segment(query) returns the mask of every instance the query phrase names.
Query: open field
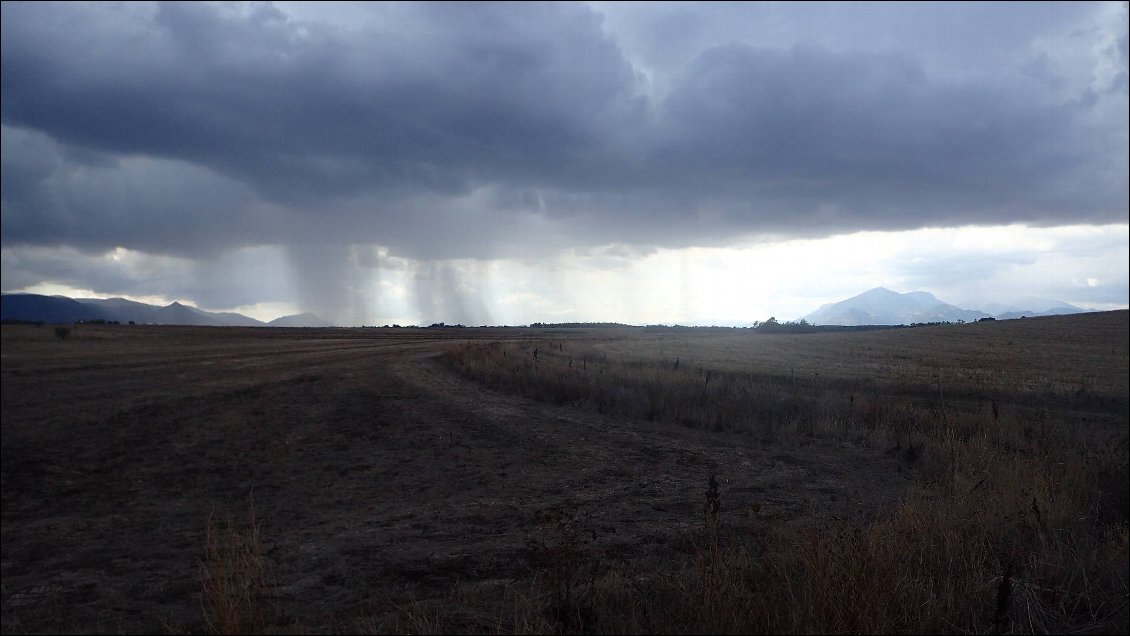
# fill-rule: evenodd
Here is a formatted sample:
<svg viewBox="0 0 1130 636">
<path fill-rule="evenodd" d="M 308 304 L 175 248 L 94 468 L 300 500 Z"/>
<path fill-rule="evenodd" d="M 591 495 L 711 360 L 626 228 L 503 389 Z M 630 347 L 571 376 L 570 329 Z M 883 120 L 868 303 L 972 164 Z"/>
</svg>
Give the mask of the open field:
<svg viewBox="0 0 1130 636">
<path fill-rule="evenodd" d="M 2 327 L 2 624 L 4 632 L 640 632 L 1116 632 L 1127 628 L 1129 313 L 1120 312 L 943 327 L 833 334 L 769 335 L 732 331 L 452 329 L 332 330 L 80 326 L 63 342 L 48 328 Z"/>
</svg>

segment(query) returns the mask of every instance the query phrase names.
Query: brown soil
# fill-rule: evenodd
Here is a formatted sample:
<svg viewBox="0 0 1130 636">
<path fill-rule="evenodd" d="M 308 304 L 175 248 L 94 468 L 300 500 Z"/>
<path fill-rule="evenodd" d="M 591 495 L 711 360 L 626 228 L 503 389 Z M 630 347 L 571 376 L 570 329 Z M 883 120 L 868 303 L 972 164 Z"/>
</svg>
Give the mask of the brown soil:
<svg viewBox="0 0 1130 636">
<path fill-rule="evenodd" d="M 199 578 L 210 514 L 245 524 L 252 500 L 280 610 L 273 628 L 315 632 L 378 629 L 392 606 L 413 599 L 444 598 L 456 584 L 525 581 L 540 571 L 538 548 L 554 540 L 562 516 L 584 526 L 586 546 L 604 567 L 662 568 L 686 562 L 691 539 L 701 532 L 704 491 L 710 474 L 720 481 L 724 524 L 781 524 L 815 511 L 822 516 L 854 515 L 891 507 L 910 479 L 896 458 L 843 444 L 798 441 L 767 447 L 748 437 L 607 417 L 496 393 L 456 377 L 436 358 L 453 339 L 524 337 L 519 331 L 295 330 L 82 326 L 66 342 L 55 341 L 49 329 L 4 326 L 2 374 L 2 619 L 4 632 L 103 632 L 206 631 Z"/>
</svg>

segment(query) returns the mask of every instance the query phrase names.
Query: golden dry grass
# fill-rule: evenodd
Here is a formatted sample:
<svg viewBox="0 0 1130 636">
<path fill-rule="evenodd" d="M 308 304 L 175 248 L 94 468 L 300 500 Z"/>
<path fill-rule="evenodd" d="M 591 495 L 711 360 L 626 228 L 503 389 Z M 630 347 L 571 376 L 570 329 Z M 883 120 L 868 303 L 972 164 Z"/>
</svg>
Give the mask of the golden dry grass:
<svg viewBox="0 0 1130 636">
<path fill-rule="evenodd" d="M 249 496 L 246 526 L 241 528 L 231 514 L 227 515 L 223 524 L 218 523 L 211 514 L 207 522 L 204 554 L 199 566 L 202 610 L 210 632 L 217 634 L 259 634 L 277 618 L 274 601 L 271 596 L 272 587 L 264 560 L 260 525 L 255 513 L 254 500 Z"/>
<path fill-rule="evenodd" d="M 701 428 L 745 432 L 767 443 L 799 436 L 874 446 L 896 454 L 917 469 L 918 481 L 899 506 L 874 519 L 812 518 L 800 528 L 716 528 L 708 514 L 696 565 L 653 577 L 647 586 L 627 585 L 616 572 L 591 582 L 589 606 L 603 608 L 582 625 L 558 622 L 564 631 L 716 633 L 1048 633 L 1127 630 L 1127 313 L 853 334 L 704 336 L 665 335 L 563 344 L 551 342 L 472 344 L 449 351 L 448 362 L 469 378 L 556 404 Z"/>
</svg>

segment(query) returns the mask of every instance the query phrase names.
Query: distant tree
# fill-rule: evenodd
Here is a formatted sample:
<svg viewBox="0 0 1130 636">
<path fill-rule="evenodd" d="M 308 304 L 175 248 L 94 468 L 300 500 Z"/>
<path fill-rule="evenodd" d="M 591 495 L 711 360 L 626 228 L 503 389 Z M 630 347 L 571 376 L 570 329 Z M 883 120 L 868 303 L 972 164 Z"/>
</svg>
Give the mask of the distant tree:
<svg viewBox="0 0 1130 636">
<path fill-rule="evenodd" d="M 778 321 L 775 317 L 771 317 L 767 320 L 759 323 L 755 322 L 753 327 L 756 331 L 764 333 L 814 333 L 821 330 L 817 326 L 810 323 L 804 319 L 797 321 L 789 321 L 782 323 Z"/>
<path fill-rule="evenodd" d="M 816 326 L 811 324 L 807 320 L 803 318 L 796 322 L 785 323 L 789 326 L 789 332 L 802 333 L 813 333 L 817 331 Z"/>
<path fill-rule="evenodd" d="M 771 317 L 760 324 L 755 328 L 760 332 L 772 333 L 780 331 L 781 326 L 775 317 Z"/>
</svg>

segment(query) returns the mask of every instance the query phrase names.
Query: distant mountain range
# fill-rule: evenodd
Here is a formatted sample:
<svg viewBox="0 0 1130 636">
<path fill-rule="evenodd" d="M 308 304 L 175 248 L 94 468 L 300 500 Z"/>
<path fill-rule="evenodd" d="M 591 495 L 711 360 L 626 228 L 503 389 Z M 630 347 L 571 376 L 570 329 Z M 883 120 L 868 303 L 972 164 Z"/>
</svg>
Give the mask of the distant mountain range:
<svg viewBox="0 0 1130 636">
<path fill-rule="evenodd" d="M 49 296 L 33 294 L 1 294 L 0 299 L 0 319 L 52 323 L 71 323 L 101 320 L 124 323 L 178 325 L 225 326 L 329 327 L 329 323 L 314 314 L 306 313 L 281 317 L 268 323 L 237 313 L 227 312 L 209 312 L 175 302 L 163 307 L 120 298 L 100 299 L 74 299 L 62 296 Z"/>
<path fill-rule="evenodd" d="M 74 299 L 62 296 L 5 293 L 0 296 L 0 319 L 52 323 L 70 323 L 99 320 L 143 324 L 218 326 L 325 327 L 331 324 L 311 312 L 284 316 L 266 323 L 238 313 L 205 311 L 176 302 L 162 307 L 120 298 L 100 299 Z M 802 318 L 815 325 L 893 325 L 938 322 L 971 322 L 988 317 L 1000 319 L 1081 313 L 1092 311 L 1050 299 L 1027 298 L 1006 304 L 990 304 L 983 309 L 966 309 L 943 302 L 928 292 L 918 291 L 900 293 L 879 287 L 840 302 L 825 305 Z"/>
<path fill-rule="evenodd" d="M 332 325 L 313 313 L 302 313 L 300 314 L 290 315 L 277 318 L 267 323 L 267 326 L 276 327 L 330 327 Z"/>
<path fill-rule="evenodd" d="M 1007 304 L 993 304 L 986 307 L 987 311 L 979 309 L 965 309 L 942 301 L 928 292 L 920 291 L 900 293 L 879 287 L 840 302 L 825 305 L 803 318 L 814 325 L 891 325 L 938 322 L 970 322 L 989 317 L 1000 319 L 1081 313 L 1089 311 L 1063 302 L 1045 299 L 1028 298 Z"/>
</svg>

